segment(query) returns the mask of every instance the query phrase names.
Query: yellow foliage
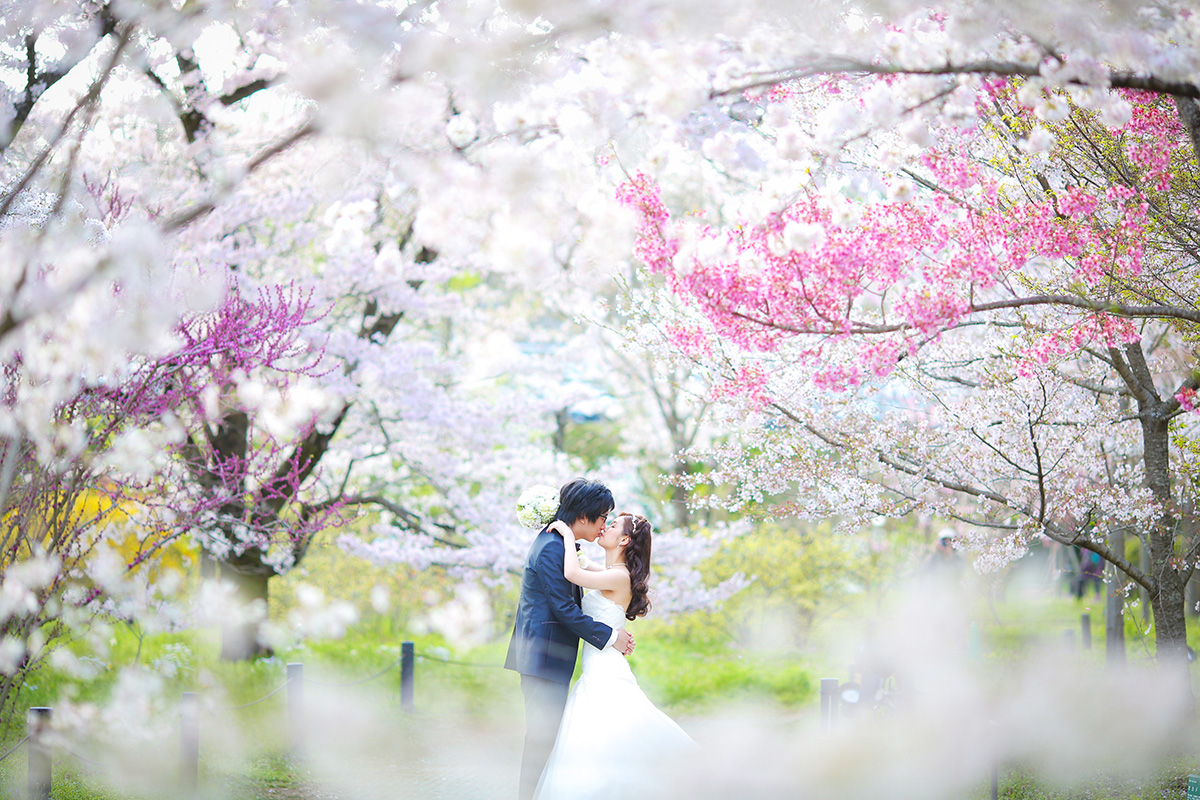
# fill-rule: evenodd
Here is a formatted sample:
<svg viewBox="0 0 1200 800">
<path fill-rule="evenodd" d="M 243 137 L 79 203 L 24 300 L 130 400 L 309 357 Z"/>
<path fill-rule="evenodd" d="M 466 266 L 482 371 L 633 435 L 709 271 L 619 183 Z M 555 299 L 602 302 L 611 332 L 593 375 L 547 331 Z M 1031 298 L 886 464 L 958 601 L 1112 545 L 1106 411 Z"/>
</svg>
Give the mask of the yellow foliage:
<svg viewBox="0 0 1200 800">
<path fill-rule="evenodd" d="M 785 620 L 791 636 L 802 640 L 819 614 L 832 612 L 874 588 L 886 573 L 882 562 L 884 555 L 866 538 L 835 534 L 823 526 L 800 530 L 766 522 L 754 532 L 730 541 L 702 569 L 710 580 L 723 580 L 739 572 L 753 579 L 753 584 L 727 604 L 725 612 L 734 631 L 762 626 L 764 620 Z"/>
<path fill-rule="evenodd" d="M 15 526 L 25 526 L 26 551 L 33 545 L 48 551 L 56 551 L 63 542 L 73 538 L 80 542 L 84 551 L 95 553 L 98 548 L 110 548 L 133 570 L 149 570 L 148 576 L 152 582 L 167 573 L 185 574 L 196 559 L 197 549 L 190 541 L 165 531 L 157 530 L 145 531 L 137 518 L 138 505 L 132 500 L 114 500 L 111 494 L 99 489 L 87 489 L 77 492 L 46 493 L 33 514 L 18 516 L 16 511 L 10 511 L 4 522 L 8 532 Z"/>
</svg>

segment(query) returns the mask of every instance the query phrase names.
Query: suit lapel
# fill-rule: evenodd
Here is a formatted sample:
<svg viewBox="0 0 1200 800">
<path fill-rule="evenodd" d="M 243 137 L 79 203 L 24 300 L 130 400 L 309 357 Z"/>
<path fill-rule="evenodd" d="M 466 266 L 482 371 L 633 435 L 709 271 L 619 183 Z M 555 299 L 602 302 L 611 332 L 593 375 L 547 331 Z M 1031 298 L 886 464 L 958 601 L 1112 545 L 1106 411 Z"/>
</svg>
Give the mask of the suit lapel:
<svg viewBox="0 0 1200 800">
<path fill-rule="evenodd" d="M 568 581 L 572 589 L 573 595 L 576 605 L 582 606 L 582 589 L 577 585 Z M 559 535 L 551 533 L 547 529 L 543 529 L 543 533 L 548 533 L 552 536 L 557 536 Z M 533 555 L 531 551 L 530 559 L 533 560 Z M 565 575 L 562 580 L 566 580 Z"/>
</svg>

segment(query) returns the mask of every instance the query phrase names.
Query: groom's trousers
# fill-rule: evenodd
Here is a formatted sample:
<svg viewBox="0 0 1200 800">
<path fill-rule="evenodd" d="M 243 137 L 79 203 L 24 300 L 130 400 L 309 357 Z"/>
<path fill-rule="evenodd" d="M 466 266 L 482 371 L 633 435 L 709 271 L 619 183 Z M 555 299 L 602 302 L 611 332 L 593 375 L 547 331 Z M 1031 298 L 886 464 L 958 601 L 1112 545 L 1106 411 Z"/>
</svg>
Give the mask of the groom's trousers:
<svg viewBox="0 0 1200 800">
<path fill-rule="evenodd" d="M 569 690 L 568 684 L 522 674 L 521 685 L 525 703 L 526 731 L 521 769 L 519 794 L 520 800 L 532 800 L 540 777 L 552 751 L 565 708 Z"/>
</svg>

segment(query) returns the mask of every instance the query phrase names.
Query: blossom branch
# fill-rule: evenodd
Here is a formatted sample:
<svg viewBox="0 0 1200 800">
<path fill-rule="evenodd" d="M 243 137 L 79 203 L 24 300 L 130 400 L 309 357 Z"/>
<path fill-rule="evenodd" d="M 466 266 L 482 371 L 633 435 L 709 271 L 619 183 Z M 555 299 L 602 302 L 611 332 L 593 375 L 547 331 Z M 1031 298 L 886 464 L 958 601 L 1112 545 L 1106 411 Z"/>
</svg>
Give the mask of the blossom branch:
<svg viewBox="0 0 1200 800">
<path fill-rule="evenodd" d="M 93 80 L 85 94 L 79 99 L 65 116 L 57 131 L 43 147 L 37 156 L 23 174 L 21 178 L 0 203 L 0 219 L 8 214 L 17 197 L 26 189 L 61 141 L 65 138 L 72 126 L 77 115 L 85 111 L 97 103 L 103 88 L 107 83 L 129 44 L 133 30 L 131 26 L 122 26 L 114 48 L 99 75 Z"/>
<path fill-rule="evenodd" d="M 820 75 L 837 74 L 935 76 L 979 75 L 984 76 L 1043 77 L 1039 65 L 990 59 L 979 60 L 960 64 L 947 63 L 939 66 L 909 67 L 868 62 L 848 56 L 831 55 L 804 65 L 785 68 L 756 80 L 726 89 L 710 91 L 710 99 L 768 88 L 791 81 Z M 1106 74 L 1107 85 L 1113 88 L 1133 89 L 1184 98 L 1200 99 L 1200 87 L 1190 82 L 1170 80 L 1131 72 L 1112 70 Z M 1078 78 L 1070 78 L 1065 83 L 1076 86 L 1089 86 L 1094 85 Z"/>
<path fill-rule="evenodd" d="M 1122 304 L 1101 302 L 1071 295 L 1042 295 L 1016 298 L 971 305 L 970 310 L 975 312 L 1043 305 L 1064 305 L 1101 313 L 1130 318 L 1175 319 L 1200 323 L 1200 311 L 1176 306 L 1130 306 Z"/>
<path fill-rule="evenodd" d="M 314 120 L 309 120 L 288 135 L 262 150 L 247 162 L 238 174 L 238 178 L 220 187 L 206 200 L 185 211 L 179 213 L 167 220 L 163 226 L 163 231 L 168 233 L 177 231 L 214 210 L 229 192 L 243 179 L 272 159 L 317 132 L 318 127 Z"/>
<path fill-rule="evenodd" d="M 451 548 L 460 549 L 465 546 L 461 543 L 450 540 L 436 534 L 429 533 L 426 525 L 431 525 L 449 533 L 454 533 L 458 530 L 454 526 L 432 520 L 427 522 L 421 515 L 380 495 L 351 495 L 337 499 L 342 506 L 376 505 L 386 510 L 402 522 L 406 528 L 424 533 L 438 543 Z"/>
</svg>

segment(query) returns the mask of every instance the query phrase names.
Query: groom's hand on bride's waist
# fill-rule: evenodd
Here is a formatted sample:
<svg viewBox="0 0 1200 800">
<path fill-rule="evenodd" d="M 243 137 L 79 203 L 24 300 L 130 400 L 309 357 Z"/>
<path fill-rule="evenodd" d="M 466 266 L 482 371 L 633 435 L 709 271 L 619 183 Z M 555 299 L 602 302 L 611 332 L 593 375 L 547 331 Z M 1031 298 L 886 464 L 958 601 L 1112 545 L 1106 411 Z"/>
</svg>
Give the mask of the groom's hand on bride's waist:
<svg viewBox="0 0 1200 800">
<path fill-rule="evenodd" d="M 624 655 L 629 656 L 633 651 L 636 645 L 633 636 L 623 629 L 618 631 L 618 635 L 612 646 Z"/>
</svg>

